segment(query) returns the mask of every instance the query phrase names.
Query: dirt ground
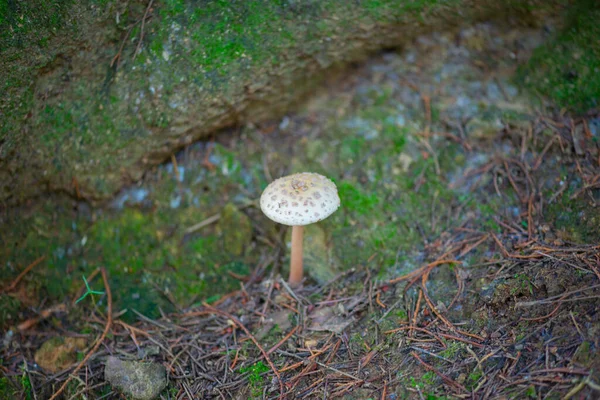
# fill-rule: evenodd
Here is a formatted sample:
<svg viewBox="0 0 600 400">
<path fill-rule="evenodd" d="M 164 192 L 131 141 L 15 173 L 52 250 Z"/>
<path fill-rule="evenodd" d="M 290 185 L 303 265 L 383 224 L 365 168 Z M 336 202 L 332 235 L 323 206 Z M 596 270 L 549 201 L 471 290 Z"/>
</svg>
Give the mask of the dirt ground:
<svg viewBox="0 0 600 400">
<path fill-rule="evenodd" d="M 32 205 L 20 210 L 20 218 L 4 214 L 5 226 L 23 225 L 4 238 L 6 267 L 16 254 L 28 250 L 30 264 L 15 268 L 3 292 L 0 398 L 127 398 L 103 379 L 108 356 L 157 363 L 165 368 L 169 383 L 159 396 L 164 399 L 212 398 L 485 399 L 594 399 L 600 397 L 600 175 L 600 113 L 593 111 L 576 117 L 523 93 L 513 78 L 520 62 L 544 39 L 544 30 L 481 25 L 457 32 L 424 36 L 402 51 L 387 52 L 329 82 L 303 109 L 278 121 L 238 127 L 209 141 L 193 144 L 119 194 L 107 208 L 93 209 L 77 200 L 56 198 L 50 206 Z M 289 232 L 265 219 L 255 204 L 262 188 L 275 177 L 308 169 L 330 176 L 338 185 L 342 206 L 329 220 L 306 230 L 307 277 L 302 287 L 293 289 L 286 284 Z M 86 293 L 81 274 L 90 285 Z"/>
</svg>

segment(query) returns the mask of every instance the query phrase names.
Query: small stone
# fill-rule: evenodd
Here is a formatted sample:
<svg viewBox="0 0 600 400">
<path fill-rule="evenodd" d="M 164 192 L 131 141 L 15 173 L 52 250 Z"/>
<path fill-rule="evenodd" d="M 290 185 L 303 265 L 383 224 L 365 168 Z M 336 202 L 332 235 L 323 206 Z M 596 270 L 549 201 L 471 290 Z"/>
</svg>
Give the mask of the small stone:
<svg viewBox="0 0 600 400">
<path fill-rule="evenodd" d="M 119 390 L 124 394 L 136 400 L 149 400 L 157 398 L 163 389 L 167 386 L 166 371 L 165 367 L 156 363 L 150 362 L 123 361 L 115 357 L 109 357 L 105 366 L 105 378 L 111 385 Z"/>
</svg>

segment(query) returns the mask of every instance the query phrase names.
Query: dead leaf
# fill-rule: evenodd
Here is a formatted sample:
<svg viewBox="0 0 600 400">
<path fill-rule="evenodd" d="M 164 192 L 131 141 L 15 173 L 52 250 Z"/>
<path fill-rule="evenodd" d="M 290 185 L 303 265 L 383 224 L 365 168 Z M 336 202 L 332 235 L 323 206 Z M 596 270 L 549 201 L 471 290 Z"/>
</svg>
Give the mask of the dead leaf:
<svg viewBox="0 0 600 400">
<path fill-rule="evenodd" d="M 278 327 L 280 331 L 284 332 L 288 331 L 291 327 L 290 317 L 291 311 L 286 309 L 270 314 L 265 321 L 263 326 L 255 334 L 256 338 L 260 340 L 266 336 L 274 326 Z"/>
<path fill-rule="evenodd" d="M 311 320 L 311 326 L 307 329 L 314 331 L 328 331 L 339 334 L 354 321 L 352 317 L 345 317 L 335 314 L 335 307 L 327 307 L 314 310 L 309 316 Z"/>
</svg>

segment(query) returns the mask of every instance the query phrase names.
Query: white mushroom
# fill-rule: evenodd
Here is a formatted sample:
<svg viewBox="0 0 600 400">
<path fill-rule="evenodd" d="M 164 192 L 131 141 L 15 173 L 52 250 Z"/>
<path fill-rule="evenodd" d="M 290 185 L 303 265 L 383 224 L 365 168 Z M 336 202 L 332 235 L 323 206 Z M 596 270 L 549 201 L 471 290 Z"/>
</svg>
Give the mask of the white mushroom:
<svg viewBox="0 0 600 400">
<path fill-rule="evenodd" d="M 330 179 L 315 173 L 299 173 L 274 180 L 265 190 L 260 199 L 261 209 L 266 216 L 274 221 L 292 227 L 291 261 L 289 283 L 296 286 L 302 281 L 303 269 L 302 253 L 303 239 L 303 226 L 317 222 L 326 218 L 340 207 L 340 201 L 335 184 Z"/>
</svg>

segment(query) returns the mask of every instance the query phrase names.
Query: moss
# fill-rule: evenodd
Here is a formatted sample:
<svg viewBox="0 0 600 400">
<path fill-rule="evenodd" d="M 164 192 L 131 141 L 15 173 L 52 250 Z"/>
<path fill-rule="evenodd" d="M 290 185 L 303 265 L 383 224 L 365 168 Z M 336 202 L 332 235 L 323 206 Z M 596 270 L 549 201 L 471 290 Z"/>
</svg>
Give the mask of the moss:
<svg viewBox="0 0 600 400">
<path fill-rule="evenodd" d="M 439 353 L 439 355 L 448 359 L 456 359 L 465 347 L 463 344 L 453 341 L 451 342 L 445 344 L 447 344 L 447 348 L 443 350 Z"/>
<path fill-rule="evenodd" d="M 524 394 L 528 397 L 534 399 L 538 398 L 535 385 L 531 385 L 525 390 Z"/>
<path fill-rule="evenodd" d="M 428 371 L 421 377 L 421 381 L 426 385 L 432 385 L 434 384 L 437 377 L 437 376 L 434 372 L 430 371 Z"/>
<path fill-rule="evenodd" d="M 345 211 L 355 212 L 359 215 L 363 215 L 367 214 L 375 208 L 379 201 L 376 195 L 363 193 L 351 183 L 346 181 L 344 181 L 337 184 L 340 198 L 343 199 L 343 206 Z"/>
<path fill-rule="evenodd" d="M 256 363 L 246 367 L 240 369 L 240 373 L 244 374 L 248 373 L 248 381 L 249 381 L 252 398 L 261 398 L 263 391 L 264 379 L 263 374 L 269 371 L 270 369 L 262 360 Z"/>
<path fill-rule="evenodd" d="M 518 273 L 513 276 L 513 281 L 509 283 L 510 287 L 510 296 L 526 296 L 533 295 L 533 291 L 534 287 L 532 282 L 529 276 L 522 273 Z"/>
<path fill-rule="evenodd" d="M 476 388 L 483 375 L 482 371 L 480 369 L 476 369 L 469 374 L 466 381 L 466 388 L 470 390 L 472 390 Z"/>
<path fill-rule="evenodd" d="M 600 17 L 600 3 L 594 0 L 578 0 L 569 10 L 566 27 L 557 34 L 554 39 L 535 51 L 533 55 L 526 65 L 520 70 L 520 79 L 530 88 L 550 98 L 560 107 L 566 107 L 576 112 L 583 112 L 600 104 L 600 25 L 598 21 Z"/>
<path fill-rule="evenodd" d="M 69 22 L 68 15 L 69 8 L 73 4 L 73 0 L 57 0 L 43 1 L 35 0 L 24 2 L 0 0 L 0 48 L 15 47 L 24 48 L 32 41 L 42 44 L 47 41 L 49 36 L 56 33 L 56 31 L 62 28 Z"/>
<path fill-rule="evenodd" d="M 20 380 L 20 382 L 24 396 L 25 400 L 32 400 L 34 399 L 33 392 L 33 387 L 31 383 L 31 381 L 28 374 L 24 371 L 23 370 Z"/>
<path fill-rule="evenodd" d="M 14 322 L 22 305 L 20 301 L 17 299 L 8 295 L 2 294 L 0 297 L 0 329 L 4 331 L 8 328 L 9 324 Z"/>
<path fill-rule="evenodd" d="M 62 296 L 69 291 L 72 278 L 65 272 L 73 266 L 72 259 L 80 249 L 80 242 L 75 241 L 81 231 L 86 225 L 85 218 L 73 218 L 72 211 L 62 202 L 50 202 L 34 208 L 26 213 L 16 213 L 4 221 L 4 233 L 0 239 L 0 273 L 4 276 L 16 277 L 19 272 L 41 256 L 46 257 L 39 265 L 27 274 L 20 284 L 20 288 L 26 293 L 27 300 L 33 298 L 32 294 L 42 291 L 41 295 L 53 297 Z"/>
<path fill-rule="evenodd" d="M 228 275 L 227 271 L 246 276 L 249 272 L 246 263 L 234 263 L 229 253 L 214 250 L 221 247 L 219 237 L 214 234 L 196 238 L 180 246 L 181 235 L 166 236 L 173 228 L 173 223 L 196 214 L 190 212 L 170 213 L 168 209 L 156 214 L 135 209 L 127 209 L 118 214 L 97 214 L 94 224 L 82 217 L 72 218 L 67 212 L 54 219 L 52 208 L 61 211 L 59 204 L 50 201 L 46 208 L 39 208 L 29 217 L 17 219 L 10 226 L 10 235 L 4 235 L 0 243 L 3 249 L 2 274 L 17 276 L 18 271 L 12 271 L 12 265 L 27 265 L 41 255 L 47 256 L 40 267 L 29 273 L 21 284 L 32 298 L 42 295 L 55 299 L 63 299 L 65 295 L 72 295 L 82 284 L 81 275 L 87 276 L 97 267 L 106 267 L 116 307 L 134 309 L 152 317 L 157 316 L 158 306 L 166 310 L 173 310 L 171 299 L 182 305 L 236 288 L 239 282 Z M 0 297 L 2 325 L 9 324 L 21 305 L 17 300 L 7 296 Z M 102 290 L 102 285 L 96 280 L 91 284 L 93 289 Z M 83 302 L 77 307 L 88 307 L 89 303 Z M 135 318 L 135 314 L 127 314 L 128 318 Z"/>
<path fill-rule="evenodd" d="M 0 398 L 3 398 L 8 399 L 17 397 L 18 393 L 16 392 L 15 388 L 13 388 L 8 378 L 6 377 L 0 377 Z"/>
<path fill-rule="evenodd" d="M 238 282 L 227 274 L 227 270 L 239 275 L 249 274 L 246 264 L 227 262 L 229 253 L 215 252 L 215 247 L 218 243 L 218 237 L 213 235 L 194 239 L 182 248 L 178 244 L 180 237 L 176 235 L 168 239 L 163 236 L 166 229 L 173 229 L 156 214 L 145 213 L 134 209 L 127 209 L 118 216 L 101 219 L 91 229 L 88 238 L 88 249 L 87 258 L 93 265 L 97 264 L 104 265 L 109 269 L 115 301 L 153 317 L 157 315 L 157 304 L 167 310 L 173 309 L 169 296 L 179 304 L 188 304 L 196 299 L 202 299 L 232 289 Z"/>
<path fill-rule="evenodd" d="M 279 77 L 289 87 L 316 65 L 323 71 L 340 60 L 359 58 L 363 53 L 353 45 L 361 30 L 379 29 L 383 32 L 402 26 L 425 25 L 435 22 L 436 29 L 446 19 L 452 24 L 464 10 L 464 0 L 423 0 L 417 1 L 375 0 L 355 2 L 335 0 L 297 2 L 262 0 L 204 1 L 201 8 L 192 0 L 171 0 L 154 3 L 153 18 L 146 23 L 141 50 L 133 60 L 142 32 L 139 22 L 146 11 L 145 3 L 96 0 L 77 2 L 66 0 L 15 2 L 3 0 L 0 10 L 4 23 L 2 55 L 8 61 L 0 73 L 6 95 L 1 102 L 0 156 L 12 156 L 17 149 L 26 161 L 16 160 L 20 175 L 3 171 L 1 195 L 13 201 L 21 200 L 44 190 L 28 167 L 33 162 L 45 171 L 44 180 L 52 187 L 73 193 L 72 176 L 77 178 L 84 197 L 106 199 L 116 192 L 124 182 L 139 179 L 147 167 L 144 157 L 151 153 L 149 163 L 153 164 L 183 144 L 178 140 L 187 135 L 198 138 L 209 130 L 233 121 L 221 118 L 235 105 L 245 113 L 245 94 L 257 88 L 268 87 L 272 77 Z M 498 7 L 490 3 L 465 12 L 471 18 Z M 389 39 L 379 38 L 365 46 L 365 51 L 377 48 Z M 293 86 L 300 98 L 309 84 Z M 387 88 L 374 102 L 379 105 L 385 101 Z M 267 100 L 261 93 L 257 101 Z M 18 30 L 9 36 L 10 27 Z M 115 60 L 122 42 L 124 47 Z M 291 90 L 285 96 L 295 97 Z M 399 138 L 396 147 L 403 146 Z M 32 51 L 21 52 L 26 47 Z"/>
<path fill-rule="evenodd" d="M 584 341 L 579 346 L 575 352 L 573 356 L 573 362 L 584 366 L 587 368 L 592 368 L 594 357 L 595 352 L 593 349 L 592 343 L 588 341 Z"/>
<path fill-rule="evenodd" d="M 596 208 L 590 206 L 586 200 L 582 196 L 572 199 L 573 190 L 568 190 L 561 197 L 547 207 L 545 213 L 546 220 L 552 224 L 558 235 L 561 239 L 577 243 L 597 243 L 600 239 L 600 211 Z"/>
<path fill-rule="evenodd" d="M 31 108 L 31 104 L 33 100 L 33 81 L 36 71 L 35 65 L 42 60 L 47 60 L 53 56 L 41 53 L 47 51 L 48 42 L 59 32 L 72 30 L 76 27 L 75 19 L 68 14 L 74 2 L 70 0 L 56 0 L 44 1 L 40 0 L 24 1 L 18 1 L 0 0 L 0 53 L 5 61 L 0 72 L 0 90 L 3 94 L 0 100 L 0 158 L 5 157 L 11 151 L 23 145 L 23 139 L 14 133 L 19 132 L 23 122 Z"/>
<path fill-rule="evenodd" d="M 410 377 L 410 386 L 423 390 L 431 389 L 435 386 L 438 379 L 437 375 L 433 371 L 428 371 L 423 374 L 420 378 Z M 428 398 L 432 397 L 438 399 L 432 394 L 427 394 Z"/>
<path fill-rule="evenodd" d="M 403 323 L 408 322 L 408 316 L 407 312 L 403 309 L 399 309 L 395 311 L 395 315 L 399 320 L 400 323 Z"/>
</svg>

